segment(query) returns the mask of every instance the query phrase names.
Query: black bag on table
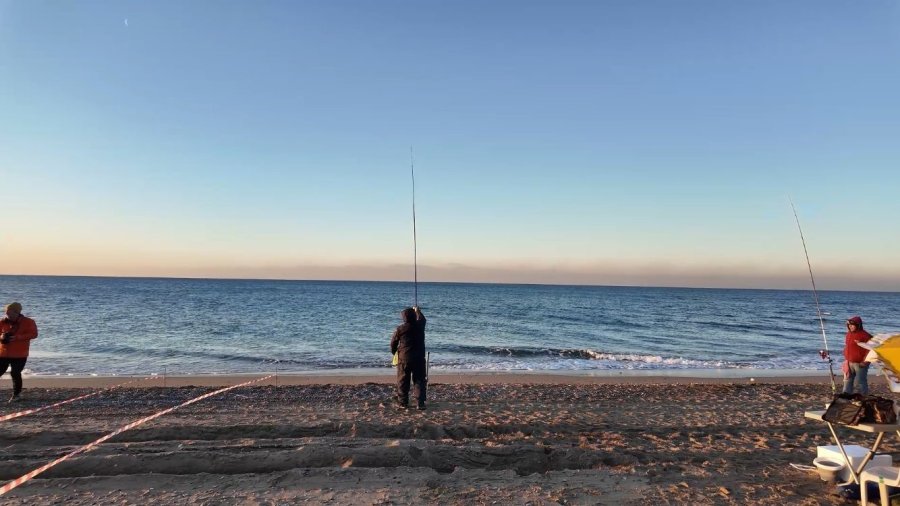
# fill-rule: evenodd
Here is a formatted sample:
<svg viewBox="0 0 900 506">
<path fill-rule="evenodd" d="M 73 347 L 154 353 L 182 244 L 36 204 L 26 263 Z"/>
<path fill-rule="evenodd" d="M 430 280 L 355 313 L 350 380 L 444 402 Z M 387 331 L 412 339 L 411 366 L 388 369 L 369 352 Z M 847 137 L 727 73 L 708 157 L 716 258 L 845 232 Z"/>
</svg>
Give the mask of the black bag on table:
<svg viewBox="0 0 900 506">
<path fill-rule="evenodd" d="M 862 396 L 858 394 L 844 394 L 842 393 L 835 396 L 832 402 L 827 408 L 822 417 L 823 420 L 831 423 L 847 425 L 856 425 L 861 422 L 865 412 L 865 408 L 862 400 Z"/>
<path fill-rule="evenodd" d="M 894 401 L 880 396 L 867 396 L 863 398 L 863 405 L 865 410 L 862 423 L 888 424 L 894 424 L 898 421 L 894 407 Z"/>
<path fill-rule="evenodd" d="M 897 422 L 897 417 L 894 408 L 894 401 L 878 396 L 863 396 L 859 394 L 846 394 L 842 393 L 835 396 L 833 401 L 828 407 L 822 418 L 827 422 L 846 425 L 856 425 L 860 423 L 893 424 Z"/>
</svg>

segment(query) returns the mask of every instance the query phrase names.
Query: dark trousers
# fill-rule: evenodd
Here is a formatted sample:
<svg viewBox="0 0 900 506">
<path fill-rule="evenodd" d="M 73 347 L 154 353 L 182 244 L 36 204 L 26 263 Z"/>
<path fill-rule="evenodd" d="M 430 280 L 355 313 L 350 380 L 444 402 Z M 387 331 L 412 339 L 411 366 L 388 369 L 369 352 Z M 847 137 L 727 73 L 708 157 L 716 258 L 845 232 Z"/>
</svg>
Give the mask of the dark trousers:
<svg viewBox="0 0 900 506">
<path fill-rule="evenodd" d="M 404 405 L 408 403 L 411 381 L 416 385 L 416 397 L 419 403 L 424 403 L 426 399 L 426 380 L 425 376 L 426 368 L 425 360 L 415 360 L 407 362 L 400 361 L 397 366 L 397 400 Z"/>
<path fill-rule="evenodd" d="M 4 374 L 11 365 L 11 376 L 13 381 L 14 391 L 14 395 L 18 396 L 21 392 L 23 383 L 22 378 L 22 372 L 25 366 L 28 357 L 20 358 L 14 358 L 0 357 L 0 377 Z"/>
</svg>

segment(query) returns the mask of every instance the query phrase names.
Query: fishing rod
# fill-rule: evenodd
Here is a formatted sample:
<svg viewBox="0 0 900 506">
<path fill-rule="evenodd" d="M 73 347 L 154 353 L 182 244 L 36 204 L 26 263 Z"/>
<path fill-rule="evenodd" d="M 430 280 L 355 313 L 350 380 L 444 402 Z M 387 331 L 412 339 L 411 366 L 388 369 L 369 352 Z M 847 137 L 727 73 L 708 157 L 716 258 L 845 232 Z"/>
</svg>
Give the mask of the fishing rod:
<svg viewBox="0 0 900 506">
<path fill-rule="evenodd" d="M 418 306 L 417 288 L 417 245 L 416 222 L 415 191 L 415 181 L 414 166 L 413 149 L 411 145 L 410 150 L 410 164 L 412 184 L 412 218 L 413 228 L 414 250 L 414 306 Z"/>
<path fill-rule="evenodd" d="M 412 145 L 410 148 L 410 163 L 412 186 L 412 212 L 414 247 L 414 306 L 418 307 L 417 258 L 417 236 L 416 231 L 415 190 L 414 158 Z M 430 352 L 426 353 L 425 374 L 425 381 L 427 384 L 430 362 Z"/>
<path fill-rule="evenodd" d="M 416 222 L 415 197 L 415 181 L 414 166 L 413 149 L 410 145 L 410 169 L 412 184 L 412 222 L 413 226 L 414 264 L 414 306 L 418 307 L 418 294 L 417 271 L 417 245 Z M 395 352 L 393 356 L 391 366 L 398 366 L 398 353 Z"/>
<path fill-rule="evenodd" d="M 805 240 L 797 213 L 793 201 L 789 198 L 790 203 L 800 235 L 810 276 L 816 309 L 824 345 L 824 349 L 820 351 L 820 355 L 823 359 L 828 361 L 832 391 L 834 395 L 837 391 L 837 387 L 834 379 L 833 360 L 830 354 L 823 318 L 816 286 Z"/>
</svg>

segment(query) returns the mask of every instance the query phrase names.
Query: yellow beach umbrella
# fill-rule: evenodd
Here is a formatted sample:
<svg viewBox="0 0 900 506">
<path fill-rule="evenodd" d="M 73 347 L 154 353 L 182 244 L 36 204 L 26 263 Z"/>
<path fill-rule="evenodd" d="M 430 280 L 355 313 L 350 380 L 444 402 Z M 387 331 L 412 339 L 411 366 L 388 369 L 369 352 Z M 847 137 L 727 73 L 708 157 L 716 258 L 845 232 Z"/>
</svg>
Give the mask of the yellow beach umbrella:
<svg viewBox="0 0 900 506">
<path fill-rule="evenodd" d="M 890 390 L 894 392 L 900 392 L 900 333 L 881 333 L 874 336 L 871 340 L 866 343 L 860 343 L 861 347 L 866 348 L 874 352 L 877 357 L 877 362 L 881 364 L 884 374 L 887 379 Z M 873 357 L 871 353 L 867 360 L 871 361 Z"/>
<path fill-rule="evenodd" d="M 900 376 L 900 334 L 897 334 L 889 336 L 878 345 L 873 348 L 883 365 L 891 370 L 896 376 Z"/>
</svg>

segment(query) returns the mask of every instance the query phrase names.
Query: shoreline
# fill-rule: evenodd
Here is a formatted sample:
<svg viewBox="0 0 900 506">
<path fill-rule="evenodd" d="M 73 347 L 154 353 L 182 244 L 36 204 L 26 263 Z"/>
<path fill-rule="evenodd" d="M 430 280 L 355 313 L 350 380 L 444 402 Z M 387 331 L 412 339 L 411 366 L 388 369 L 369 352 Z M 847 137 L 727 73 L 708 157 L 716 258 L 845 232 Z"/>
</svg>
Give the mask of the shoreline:
<svg viewBox="0 0 900 506">
<path fill-rule="evenodd" d="M 828 373 L 802 370 L 631 370 L 622 371 L 433 371 L 430 378 L 431 384 L 480 385 L 490 384 L 499 385 L 524 384 L 559 385 L 579 385 L 602 384 L 614 385 L 685 384 L 829 384 Z M 393 369 L 354 369 L 348 370 L 273 372 L 215 374 L 137 375 L 96 376 L 90 375 L 54 376 L 33 375 L 24 377 L 25 388 L 107 388 L 116 386 L 127 388 L 203 386 L 207 387 L 235 385 L 270 375 L 274 377 L 253 384 L 261 386 L 315 385 L 326 384 L 337 385 L 392 384 L 396 381 Z M 11 381 L 7 374 L 0 378 L 0 385 L 7 388 Z"/>
</svg>

